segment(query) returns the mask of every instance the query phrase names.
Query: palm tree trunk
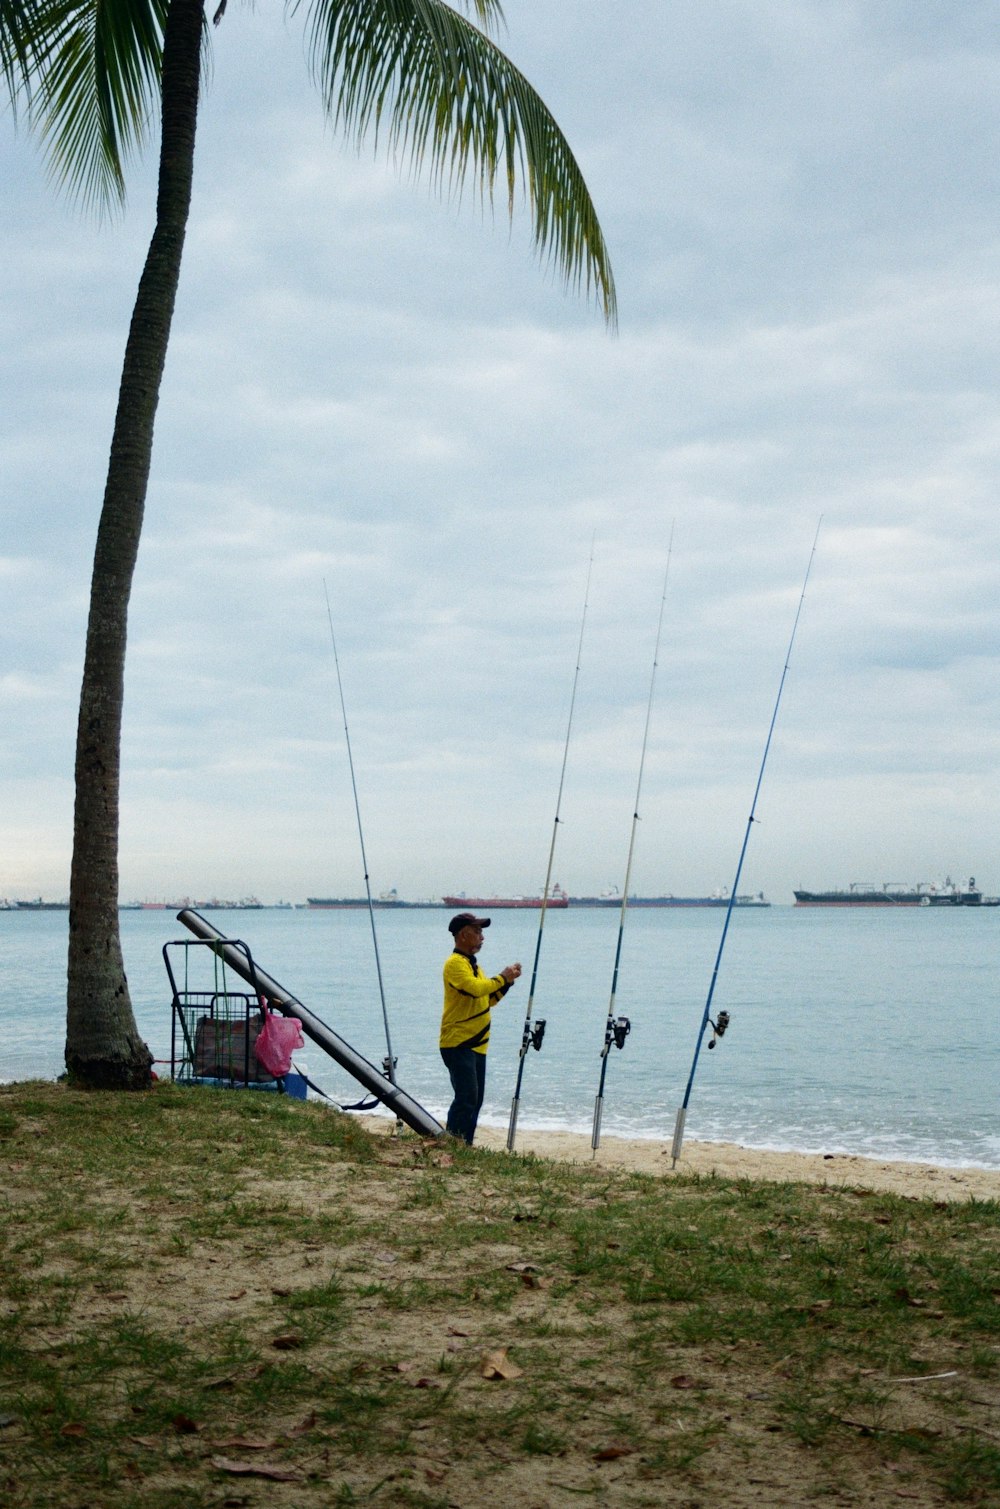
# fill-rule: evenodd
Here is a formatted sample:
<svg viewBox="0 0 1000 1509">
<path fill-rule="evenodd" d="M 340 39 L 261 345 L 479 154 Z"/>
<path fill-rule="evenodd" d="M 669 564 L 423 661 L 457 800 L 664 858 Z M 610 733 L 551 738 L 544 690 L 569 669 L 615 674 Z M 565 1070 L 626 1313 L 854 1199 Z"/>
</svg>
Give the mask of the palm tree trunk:
<svg viewBox="0 0 1000 1509">
<path fill-rule="evenodd" d="M 156 224 L 138 290 L 126 348 L 107 479 L 95 553 L 76 750 L 74 841 L 70 889 L 66 1064 L 72 1080 L 94 1088 L 141 1088 L 149 1085 L 151 1054 L 138 1034 L 124 970 L 119 933 L 118 882 L 119 772 L 128 607 L 141 530 L 150 468 L 155 415 L 167 351 L 191 195 L 203 24 L 203 0 L 171 0 L 166 20 L 162 64 L 162 128 Z"/>
</svg>

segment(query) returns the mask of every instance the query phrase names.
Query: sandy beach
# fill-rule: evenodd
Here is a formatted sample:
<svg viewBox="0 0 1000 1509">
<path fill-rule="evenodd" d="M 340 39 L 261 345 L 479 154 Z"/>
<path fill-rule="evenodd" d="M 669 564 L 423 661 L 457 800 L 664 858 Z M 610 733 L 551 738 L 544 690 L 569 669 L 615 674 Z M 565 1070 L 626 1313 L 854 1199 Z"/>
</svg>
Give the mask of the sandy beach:
<svg viewBox="0 0 1000 1509">
<path fill-rule="evenodd" d="M 839 1188 L 855 1188 L 937 1200 L 1000 1199 L 1000 1170 L 935 1166 L 928 1164 L 875 1160 L 840 1154 L 806 1154 L 755 1150 L 733 1144 L 686 1141 L 675 1173 L 765 1180 L 802 1182 Z M 632 1140 L 603 1136 L 595 1161 L 599 1166 L 673 1177 L 670 1141 Z M 591 1163 L 590 1135 L 518 1128 L 517 1152 L 570 1162 Z M 480 1126 L 476 1135 L 477 1145 L 501 1151 L 506 1145 L 506 1130 Z M 384 1117 L 365 1118 L 373 1130 L 387 1132 L 393 1125 Z"/>
</svg>

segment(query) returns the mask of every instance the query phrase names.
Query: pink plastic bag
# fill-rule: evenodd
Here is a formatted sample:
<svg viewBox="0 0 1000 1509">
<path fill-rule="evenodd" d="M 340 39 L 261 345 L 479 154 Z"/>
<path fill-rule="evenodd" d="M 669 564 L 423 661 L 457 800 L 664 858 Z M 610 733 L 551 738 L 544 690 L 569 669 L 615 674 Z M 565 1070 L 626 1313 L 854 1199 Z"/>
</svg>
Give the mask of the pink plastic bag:
<svg viewBox="0 0 1000 1509">
<path fill-rule="evenodd" d="M 290 1018 L 269 1010 L 265 1005 L 261 1005 L 264 1021 L 254 1045 L 254 1051 L 259 1062 L 270 1073 L 279 1078 L 285 1076 L 291 1068 L 292 1052 L 304 1047 L 304 1039 L 300 1022 L 295 1018 Z"/>
</svg>

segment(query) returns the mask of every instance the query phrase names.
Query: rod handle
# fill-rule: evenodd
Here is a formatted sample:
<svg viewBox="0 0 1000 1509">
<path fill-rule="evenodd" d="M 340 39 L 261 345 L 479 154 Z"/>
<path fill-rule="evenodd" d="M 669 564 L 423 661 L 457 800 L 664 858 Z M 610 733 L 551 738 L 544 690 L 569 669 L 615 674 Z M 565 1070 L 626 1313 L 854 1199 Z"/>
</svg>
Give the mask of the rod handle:
<svg viewBox="0 0 1000 1509">
<path fill-rule="evenodd" d="M 672 1166 L 676 1167 L 677 1162 L 680 1157 L 683 1144 L 684 1130 L 686 1115 L 686 1107 L 678 1108 L 673 1137 L 672 1152 Z"/>
<path fill-rule="evenodd" d="M 515 1143 L 519 1106 L 519 1097 L 515 1096 L 512 1102 L 507 1135 L 506 1145 L 508 1152 L 513 1152 Z"/>
<path fill-rule="evenodd" d="M 592 1149 L 596 1154 L 600 1141 L 600 1136 L 603 1107 L 603 1094 L 596 1096 L 591 1142 Z"/>
</svg>

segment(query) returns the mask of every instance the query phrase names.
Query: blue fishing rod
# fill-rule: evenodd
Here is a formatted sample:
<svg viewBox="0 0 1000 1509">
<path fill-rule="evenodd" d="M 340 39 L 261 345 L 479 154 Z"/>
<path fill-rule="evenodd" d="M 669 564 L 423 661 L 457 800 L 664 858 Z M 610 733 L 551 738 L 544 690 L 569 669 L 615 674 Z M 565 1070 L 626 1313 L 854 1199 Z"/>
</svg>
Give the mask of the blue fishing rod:
<svg viewBox="0 0 1000 1509">
<path fill-rule="evenodd" d="M 385 1034 L 387 1054 L 382 1067 L 387 1077 L 396 1088 L 396 1059 L 393 1052 L 380 955 L 363 829 L 340 667 L 328 590 L 324 579 L 324 592 L 334 658 L 357 823 L 365 885 Z"/>
<path fill-rule="evenodd" d="M 721 961 L 752 827 L 756 819 L 756 809 L 800 618 L 818 541 L 822 517 L 818 522 L 797 607 L 754 793 L 752 805 L 726 910 L 722 932 L 697 1037 L 693 1058 L 682 1104 L 677 1112 L 672 1147 L 672 1166 L 676 1167 L 682 1149 L 685 1122 L 702 1045 L 708 1025 L 712 1026 L 712 1035 L 707 1047 L 714 1048 L 716 1041 L 723 1036 L 730 1023 L 728 1011 L 719 1011 L 713 1021 L 710 1014 Z"/>
<path fill-rule="evenodd" d="M 626 1016 L 615 1016 L 617 987 L 628 903 L 631 874 L 639 816 L 639 805 L 652 711 L 657 668 L 672 549 L 673 529 L 672 527 L 659 612 L 656 639 L 639 768 L 624 885 L 622 893 L 619 924 L 604 1041 L 600 1056 L 601 1064 L 598 1090 L 595 1101 L 591 1145 L 595 1156 L 599 1145 L 605 1086 L 610 1051 L 613 1046 L 621 1050 L 631 1029 L 631 1022 Z"/>
<path fill-rule="evenodd" d="M 511 1106 L 506 1145 L 509 1152 L 514 1150 L 521 1092 L 525 1063 L 529 1048 L 540 1051 L 545 1033 L 545 1020 L 540 1018 L 532 1025 L 532 1015 L 545 918 L 548 904 L 558 829 L 561 821 L 560 813 L 581 660 L 594 555 L 594 542 L 592 538 L 577 653 L 554 820 L 542 898 L 533 964 L 521 1042 L 515 1088 Z"/>
</svg>

